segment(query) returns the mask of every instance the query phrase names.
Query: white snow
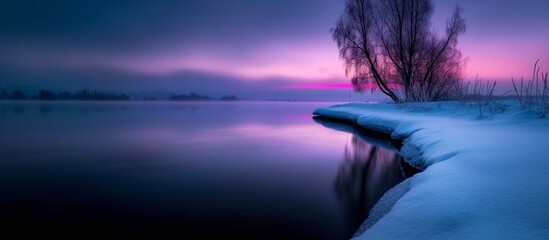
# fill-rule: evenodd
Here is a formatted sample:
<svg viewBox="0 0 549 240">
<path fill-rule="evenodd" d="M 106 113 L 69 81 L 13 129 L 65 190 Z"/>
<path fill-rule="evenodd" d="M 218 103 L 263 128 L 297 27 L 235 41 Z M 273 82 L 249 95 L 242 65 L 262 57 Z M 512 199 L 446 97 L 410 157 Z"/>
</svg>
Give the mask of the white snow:
<svg viewBox="0 0 549 240">
<path fill-rule="evenodd" d="M 388 192 L 371 212 L 371 216 L 361 227 L 367 230 L 356 239 L 549 239 L 549 119 L 539 119 L 535 113 L 521 110 L 514 101 L 499 102 L 497 108 L 502 111 L 489 117 L 478 117 L 478 108 L 453 102 L 403 105 L 387 104 L 346 104 L 317 109 L 315 115 L 352 121 L 364 127 L 391 134 L 393 138 L 405 139 L 401 151 L 406 160 L 415 166 L 425 170 L 397 186 L 397 190 Z"/>
</svg>

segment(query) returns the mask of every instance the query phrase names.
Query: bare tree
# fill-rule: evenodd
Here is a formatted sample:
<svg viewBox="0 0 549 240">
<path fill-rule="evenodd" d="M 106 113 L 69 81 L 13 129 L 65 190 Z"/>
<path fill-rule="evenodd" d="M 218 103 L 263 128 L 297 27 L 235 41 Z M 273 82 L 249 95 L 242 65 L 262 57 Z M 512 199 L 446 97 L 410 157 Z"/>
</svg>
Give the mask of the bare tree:
<svg viewBox="0 0 549 240">
<path fill-rule="evenodd" d="M 340 58 L 344 60 L 346 68 L 346 74 L 352 76 L 352 82 L 356 90 L 362 90 L 361 85 L 375 83 L 380 91 L 396 102 L 445 100 L 459 87 L 465 62 L 460 51 L 456 48 L 458 37 L 465 32 L 466 26 L 461 16 L 461 8 L 456 7 L 452 17 L 447 21 L 446 36 L 440 37 L 431 29 L 430 20 L 433 10 L 430 0 L 346 0 L 345 10 L 332 30 L 332 37 L 339 47 Z"/>
</svg>

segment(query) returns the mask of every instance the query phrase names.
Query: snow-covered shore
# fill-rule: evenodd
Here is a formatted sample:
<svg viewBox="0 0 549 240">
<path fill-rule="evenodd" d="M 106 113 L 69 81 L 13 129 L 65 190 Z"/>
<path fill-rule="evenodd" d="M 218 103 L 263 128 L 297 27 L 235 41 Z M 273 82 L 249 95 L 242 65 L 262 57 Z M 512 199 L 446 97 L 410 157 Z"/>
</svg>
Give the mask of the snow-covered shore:
<svg viewBox="0 0 549 240">
<path fill-rule="evenodd" d="M 496 113 L 488 119 L 478 120 L 478 108 L 451 102 L 439 103 L 398 105 L 392 104 L 367 104 L 353 103 L 321 108 L 314 111 L 316 116 L 354 122 L 362 127 L 390 134 L 394 138 L 405 139 L 401 152 L 405 159 L 412 165 L 425 170 L 395 187 L 387 193 L 372 211 L 357 239 L 549 239 L 549 140 L 549 119 L 539 119 L 535 113 L 521 110 L 514 102 L 499 102 Z"/>
</svg>

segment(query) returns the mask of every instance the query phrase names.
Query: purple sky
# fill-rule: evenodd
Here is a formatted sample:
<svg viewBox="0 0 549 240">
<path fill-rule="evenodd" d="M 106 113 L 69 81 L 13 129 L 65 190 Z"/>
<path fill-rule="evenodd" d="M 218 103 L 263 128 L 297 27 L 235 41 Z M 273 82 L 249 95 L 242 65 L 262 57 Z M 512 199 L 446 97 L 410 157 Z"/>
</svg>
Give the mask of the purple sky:
<svg viewBox="0 0 549 240">
<path fill-rule="evenodd" d="M 98 0 L 82 1 L 50 1 L 12 0 L 3 2 L 0 13 L 0 88 L 34 91 L 43 88 L 58 90 L 73 90 L 85 87 L 102 90 L 122 91 L 134 94 L 160 94 L 198 92 L 214 96 L 233 94 L 247 98 L 280 99 L 348 99 L 349 91 L 340 86 L 348 82 L 329 32 L 343 8 L 344 0 L 291 0 L 265 1 L 255 0 L 117 1 Z M 432 25 L 441 30 L 456 3 L 463 7 L 468 29 L 458 44 L 468 59 L 467 78 L 472 79 L 478 74 L 484 79 L 498 80 L 505 89 L 511 77 L 530 76 L 534 61 L 541 57 L 543 71 L 549 71 L 549 13 L 549 1 L 530 0 L 520 1 L 434 0 L 435 12 Z"/>
</svg>

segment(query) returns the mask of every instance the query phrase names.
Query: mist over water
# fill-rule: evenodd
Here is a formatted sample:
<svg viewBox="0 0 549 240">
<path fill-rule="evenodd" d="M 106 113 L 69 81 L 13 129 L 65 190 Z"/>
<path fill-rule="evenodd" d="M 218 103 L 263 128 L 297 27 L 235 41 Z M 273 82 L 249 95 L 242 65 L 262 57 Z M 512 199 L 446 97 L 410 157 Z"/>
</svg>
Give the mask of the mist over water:
<svg viewBox="0 0 549 240">
<path fill-rule="evenodd" d="M 327 122 L 320 124 L 311 119 L 312 110 L 330 103 L 247 102 L 216 103 L 68 102 L 0 102 L 0 213 L 7 222 L 8 231 L 26 229 L 61 235 L 82 234 L 161 237 L 228 237 L 274 239 L 348 239 L 366 218 L 370 209 L 386 190 L 406 178 L 400 166 L 401 158 L 395 149 L 369 144 L 367 139 L 350 130 L 341 131 L 342 126 Z"/>
</svg>

